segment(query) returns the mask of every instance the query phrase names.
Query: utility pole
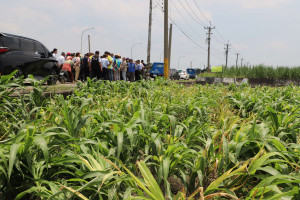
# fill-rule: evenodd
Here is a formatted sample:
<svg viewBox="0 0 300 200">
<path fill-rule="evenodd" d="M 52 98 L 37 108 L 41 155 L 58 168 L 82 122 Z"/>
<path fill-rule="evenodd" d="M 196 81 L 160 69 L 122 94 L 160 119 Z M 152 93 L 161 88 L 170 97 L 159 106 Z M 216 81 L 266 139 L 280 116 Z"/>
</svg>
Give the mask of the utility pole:
<svg viewBox="0 0 300 200">
<path fill-rule="evenodd" d="M 236 62 L 236 69 L 238 66 L 238 58 L 240 54 L 238 53 L 236 53 L 237 57 Z"/>
<path fill-rule="evenodd" d="M 226 58 L 226 62 L 225 69 L 227 69 L 228 65 L 228 59 L 229 47 L 230 45 L 228 40 L 228 44 L 227 42 L 225 50 Z"/>
<path fill-rule="evenodd" d="M 241 62 L 241 68 L 243 65 L 243 61 L 244 59 L 242 57 Z"/>
<path fill-rule="evenodd" d="M 171 53 L 172 39 L 172 23 L 170 24 L 169 37 L 169 46 L 168 59 L 169 59 L 168 66 L 168 71 L 170 71 L 171 57 Z"/>
<path fill-rule="evenodd" d="M 168 44 L 168 13 L 168 0 L 164 0 L 164 76 L 165 78 L 169 78 L 169 72 L 168 65 L 169 67 L 168 61 L 169 63 L 168 55 L 169 51 Z"/>
<path fill-rule="evenodd" d="M 211 27 L 211 24 L 209 27 L 205 27 L 203 28 L 208 29 L 208 34 L 207 32 L 208 36 L 208 39 L 207 37 L 208 43 L 208 52 L 207 67 L 207 71 L 210 72 L 210 49 L 211 35 L 212 34 L 211 31 L 213 29 L 215 29 L 215 27 Z"/>
<path fill-rule="evenodd" d="M 151 57 L 151 40 L 152 24 L 152 0 L 150 0 L 149 13 L 149 20 L 148 35 L 148 40 L 147 55 L 147 62 L 146 79 L 148 79 L 150 62 L 152 61 L 150 61 Z"/>
<path fill-rule="evenodd" d="M 88 39 L 89 49 L 89 53 L 91 53 L 90 48 L 90 35 L 88 35 Z"/>
</svg>

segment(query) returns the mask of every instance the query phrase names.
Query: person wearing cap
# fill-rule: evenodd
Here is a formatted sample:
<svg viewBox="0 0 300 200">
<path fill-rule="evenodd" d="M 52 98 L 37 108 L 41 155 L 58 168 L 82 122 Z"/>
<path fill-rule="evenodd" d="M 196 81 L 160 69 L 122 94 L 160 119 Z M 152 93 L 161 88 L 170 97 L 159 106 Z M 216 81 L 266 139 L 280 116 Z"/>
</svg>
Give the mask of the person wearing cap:
<svg viewBox="0 0 300 200">
<path fill-rule="evenodd" d="M 59 57 L 57 61 L 58 61 L 58 65 L 59 69 L 61 69 L 65 61 L 65 56 L 67 55 L 63 52 L 62 52 L 60 57 Z"/>
<path fill-rule="evenodd" d="M 119 81 L 120 79 L 120 72 L 121 64 L 122 62 L 120 58 L 121 58 L 121 56 L 117 54 L 115 57 L 116 59 L 115 64 L 113 70 L 114 68 L 114 81 Z"/>
</svg>

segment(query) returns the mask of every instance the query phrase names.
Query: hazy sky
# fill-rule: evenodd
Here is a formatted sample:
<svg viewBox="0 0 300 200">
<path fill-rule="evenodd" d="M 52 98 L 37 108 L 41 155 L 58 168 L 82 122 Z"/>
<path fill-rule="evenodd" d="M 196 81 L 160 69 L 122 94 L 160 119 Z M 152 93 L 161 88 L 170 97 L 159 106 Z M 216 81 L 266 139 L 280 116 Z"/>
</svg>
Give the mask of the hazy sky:
<svg viewBox="0 0 300 200">
<path fill-rule="evenodd" d="M 203 68 L 207 61 L 206 31 L 203 25 L 209 25 L 209 21 L 217 28 L 213 30 L 211 64 L 214 67 L 225 63 L 224 44 L 228 39 L 231 46 L 229 56 L 229 65 L 235 65 L 236 53 L 241 53 L 240 58 L 244 58 L 244 63 L 253 65 L 262 64 L 277 66 L 300 66 L 300 28 L 299 24 L 300 18 L 300 0 L 169 0 L 170 10 L 170 16 L 177 26 L 173 25 L 173 37 L 171 67 L 177 69 L 180 57 L 180 68 L 190 67 L 190 62 L 193 61 L 193 67 Z M 91 51 L 99 50 L 101 54 L 106 50 L 129 57 L 131 53 L 131 46 L 137 42 L 143 43 L 133 48 L 133 58 L 146 60 L 149 6 L 149 0 L 34 0 L 0 0 L 1 5 L 0 22 L 0 31 L 29 37 L 38 40 L 46 45 L 50 51 L 57 47 L 59 51 L 74 52 L 80 51 L 81 34 L 84 29 L 91 27 L 96 29 L 85 32 L 83 36 L 83 52 L 88 52 L 87 38 L 89 33 L 91 40 Z M 151 62 L 159 61 L 163 56 L 163 14 L 161 10 L 163 0 L 154 0 L 152 39 Z M 188 39 L 178 28 L 178 27 L 193 40 Z"/>
</svg>

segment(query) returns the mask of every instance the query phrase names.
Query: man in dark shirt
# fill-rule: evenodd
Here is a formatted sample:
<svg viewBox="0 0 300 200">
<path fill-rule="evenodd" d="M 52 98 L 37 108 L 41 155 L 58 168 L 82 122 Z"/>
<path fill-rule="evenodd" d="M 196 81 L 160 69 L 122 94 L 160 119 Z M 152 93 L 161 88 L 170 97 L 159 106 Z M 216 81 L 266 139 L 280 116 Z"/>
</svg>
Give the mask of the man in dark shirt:
<svg viewBox="0 0 300 200">
<path fill-rule="evenodd" d="M 89 56 L 87 52 L 82 60 L 81 71 L 81 81 L 86 81 L 88 76 L 89 78 L 90 76 L 90 74 L 88 60 Z"/>
<path fill-rule="evenodd" d="M 94 56 L 92 56 L 90 60 L 91 74 L 91 78 L 94 79 L 94 78 L 98 80 L 102 79 L 101 78 L 101 74 L 102 68 L 100 57 L 100 52 L 98 51 L 96 51 Z"/>
</svg>

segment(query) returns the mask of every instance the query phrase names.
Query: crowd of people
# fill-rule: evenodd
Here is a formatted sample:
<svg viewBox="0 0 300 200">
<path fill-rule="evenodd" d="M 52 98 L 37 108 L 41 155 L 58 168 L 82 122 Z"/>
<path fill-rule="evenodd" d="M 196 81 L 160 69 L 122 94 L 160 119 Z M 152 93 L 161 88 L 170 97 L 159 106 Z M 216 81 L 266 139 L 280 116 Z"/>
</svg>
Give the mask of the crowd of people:
<svg viewBox="0 0 300 200">
<path fill-rule="evenodd" d="M 133 59 L 122 57 L 118 54 L 114 55 L 114 54 L 107 51 L 101 56 L 99 50 L 94 53 L 87 53 L 83 56 L 79 53 L 68 53 L 62 52 L 60 56 L 57 55 L 59 50 L 53 48 L 52 54 L 54 58 L 58 61 L 58 66 L 60 70 L 64 70 L 70 73 L 71 82 L 80 80 L 81 81 L 86 81 L 88 77 L 95 80 L 100 80 L 117 81 L 122 80 L 131 82 L 140 80 L 145 77 L 146 65 L 143 60 L 139 60 L 133 61 Z"/>
</svg>

